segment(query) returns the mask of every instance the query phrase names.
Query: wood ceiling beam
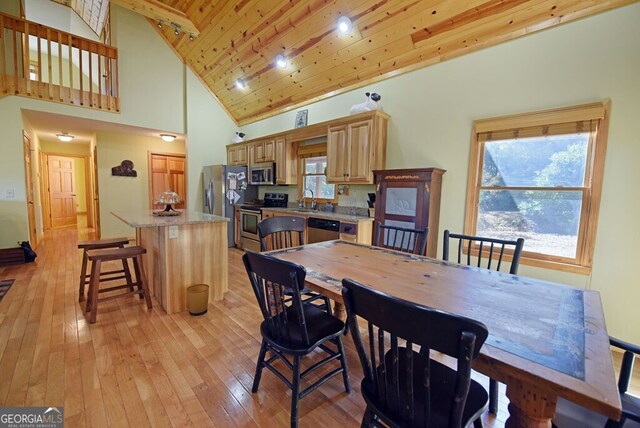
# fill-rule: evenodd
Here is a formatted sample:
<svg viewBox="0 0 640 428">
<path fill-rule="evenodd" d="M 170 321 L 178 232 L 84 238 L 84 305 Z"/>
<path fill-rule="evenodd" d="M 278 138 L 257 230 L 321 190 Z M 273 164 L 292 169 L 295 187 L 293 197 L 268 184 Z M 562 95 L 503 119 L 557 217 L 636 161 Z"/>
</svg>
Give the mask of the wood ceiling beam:
<svg viewBox="0 0 640 428">
<path fill-rule="evenodd" d="M 181 32 L 192 34 L 197 37 L 200 33 L 199 30 L 189 18 L 186 14 L 181 11 L 166 5 L 156 0 L 110 0 L 112 3 L 157 21 L 161 21 L 168 25 L 174 23 L 178 25 Z"/>
</svg>

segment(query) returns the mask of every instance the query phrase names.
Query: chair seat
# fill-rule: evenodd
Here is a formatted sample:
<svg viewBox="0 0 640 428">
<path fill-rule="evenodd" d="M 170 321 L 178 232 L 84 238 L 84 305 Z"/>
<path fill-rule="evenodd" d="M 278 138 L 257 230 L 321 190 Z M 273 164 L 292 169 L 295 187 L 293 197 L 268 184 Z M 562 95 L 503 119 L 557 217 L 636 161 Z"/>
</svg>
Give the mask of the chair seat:
<svg viewBox="0 0 640 428">
<path fill-rule="evenodd" d="M 432 359 L 430 365 L 431 373 L 430 377 L 431 389 L 430 400 L 431 414 L 430 418 L 431 426 L 438 427 L 449 426 L 449 416 L 454 394 L 457 372 L 452 369 Z M 427 426 L 424 421 L 425 389 L 416 387 L 423 384 L 426 357 L 412 350 L 413 357 L 413 367 L 414 421 L 413 426 Z M 487 391 L 477 382 L 471 379 L 470 386 L 461 424 L 465 426 L 482 414 L 487 407 L 489 398 Z M 385 416 L 394 421 L 405 421 L 400 426 L 411 426 L 408 415 L 406 411 L 397 411 L 387 408 L 381 407 L 372 387 L 365 379 L 361 384 L 363 396 L 368 405 L 376 408 L 376 414 Z M 410 351 L 402 346 L 399 350 L 399 371 L 400 377 L 399 388 L 402 402 L 409 402 L 406 391 L 407 379 L 407 356 Z M 385 355 L 385 363 L 387 367 L 392 367 L 392 354 L 389 350 Z M 385 390 L 389 391 L 392 384 L 390 371 L 386 374 Z M 382 364 L 377 369 L 379 379 L 385 379 L 382 375 Z"/>
<path fill-rule="evenodd" d="M 261 328 L 262 336 L 272 344 L 286 352 L 293 353 L 307 353 L 309 349 L 315 348 L 319 342 L 326 340 L 329 336 L 339 336 L 343 331 L 345 325 L 341 320 L 333 316 L 313 305 L 302 305 L 306 323 L 310 346 L 306 346 L 303 339 L 300 327 L 295 323 L 289 323 L 286 328 L 273 324 L 272 329 L 284 328 L 282 329 L 287 332 L 285 338 L 278 338 L 269 327 L 271 323 L 265 320 L 261 324 Z M 297 316 L 292 306 L 288 306 L 285 310 L 288 318 Z"/>
</svg>

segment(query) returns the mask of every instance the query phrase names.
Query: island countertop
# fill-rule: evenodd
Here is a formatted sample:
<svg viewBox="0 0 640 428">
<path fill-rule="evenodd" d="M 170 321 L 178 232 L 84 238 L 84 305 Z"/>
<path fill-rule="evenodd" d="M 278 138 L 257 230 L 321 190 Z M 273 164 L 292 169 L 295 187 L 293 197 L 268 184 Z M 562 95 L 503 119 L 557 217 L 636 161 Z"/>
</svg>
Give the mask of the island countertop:
<svg viewBox="0 0 640 428">
<path fill-rule="evenodd" d="M 135 228 L 175 226 L 183 225 L 204 223 L 229 222 L 229 218 L 193 211 L 182 211 L 181 215 L 173 216 L 153 216 L 153 211 L 138 213 L 120 213 L 112 212 L 110 213 L 130 226 Z"/>
</svg>

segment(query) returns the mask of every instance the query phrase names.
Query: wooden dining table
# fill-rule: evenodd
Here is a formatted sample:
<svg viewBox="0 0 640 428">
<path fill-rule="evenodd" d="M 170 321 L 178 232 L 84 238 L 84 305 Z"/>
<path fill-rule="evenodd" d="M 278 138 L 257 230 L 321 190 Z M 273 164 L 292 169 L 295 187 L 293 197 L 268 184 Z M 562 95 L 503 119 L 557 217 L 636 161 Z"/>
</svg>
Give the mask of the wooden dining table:
<svg viewBox="0 0 640 428">
<path fill-rule="evenodd" d="M 506 394 L 510 401 L 507 427 L 550 427 L 559 396 L 617 420 L 621 417 L 621 406 L 603 312 L 599 293 L 531 278 L 507 274 L 340 240 L 318 243 L 271 252 L 274 257 L 300 264 L 307 269 L 306 286 L 334 300 L 340 308 L 342 302 L 341 279 L 349 278 L 396 297 L 481 321 L 488 327 L 489 336 L 473 364 L 475 370 L 507 385 Z"/>
</svg>

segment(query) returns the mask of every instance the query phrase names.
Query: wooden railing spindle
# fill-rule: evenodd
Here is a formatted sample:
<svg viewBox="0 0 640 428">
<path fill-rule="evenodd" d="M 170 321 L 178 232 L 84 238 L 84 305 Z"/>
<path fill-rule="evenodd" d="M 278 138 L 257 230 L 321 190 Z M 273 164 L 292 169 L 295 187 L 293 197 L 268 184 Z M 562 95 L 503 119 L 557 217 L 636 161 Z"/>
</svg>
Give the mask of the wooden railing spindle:
<svg viewBox="0 0 640 428">
<path fill-rule="evenodd" d="M 69 99 L 71 104 L 74 104 L 75 101 L 73 83 L 73 36 L 70 34 L 68 34 L 68 38 L 69 60 Z"/>
<path fill-rule="evenodd" d="M 7 94 L 8 90 L 7 91 L 6 72 L 6 59 L 5 36 L 4 17 L 0 15 L 0 61 L 2 65 L 1 88 L 3 94 Z"/>
<path fill-rule="evenodd" d="M 83 76 L 83 59 L 82 40 L 79 40 L 78 46 L 79 52 L 79 71 L 80 101 L 80 105 L 84 105 L 84 97 Z"/>
<path fill-rule="evenodd" d="M 48 90 L 49 94 L 49 99 L 52 100 L 53 98 L 53 78 L 52 67 L 51 44 L 51 37 L 50 30 L 48 27 L 46 31 L 47 39 L 47 49 L 48 71 L 48 80 L 49 86 Z"/>
<path fill-rule="evenodd" d="M 63 59 L 62 50 L 62 35 L 60 32 L 56 32 L 57 37 L 58 49 L 58 62 L 59 68 L 58 91 L 58 97 L 60 102 L 64 101 L 63 96 L 63 76 L 62 57 Z M 71 57 L 69 60 L 71 61 Z"/>
<path fill-rule="evenodd" d="M 26 90 L 27 94 L 31 94 L 31 82 L 29 70 L 30 61 L 29 58 L 30 49 L 29 42 L 29 21 L 24 21 L 24 27 L 22 49 L 22 60 L 23 78 L 26 79 Z M 14 49 L 17 51 L 18 50 L 17 45 L 14 45 Z M 38 48 L 39 51 L 39 45 Z"/>
</svg>

